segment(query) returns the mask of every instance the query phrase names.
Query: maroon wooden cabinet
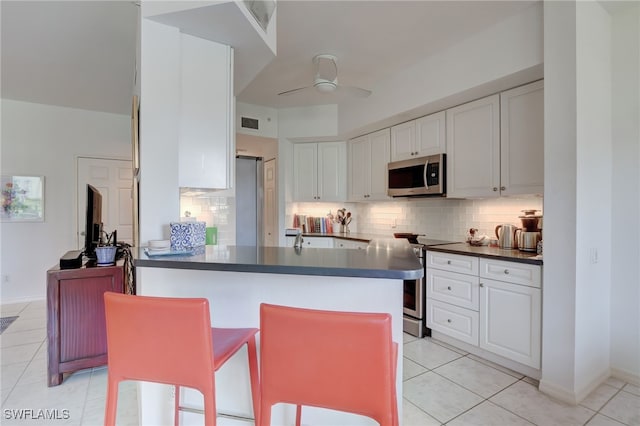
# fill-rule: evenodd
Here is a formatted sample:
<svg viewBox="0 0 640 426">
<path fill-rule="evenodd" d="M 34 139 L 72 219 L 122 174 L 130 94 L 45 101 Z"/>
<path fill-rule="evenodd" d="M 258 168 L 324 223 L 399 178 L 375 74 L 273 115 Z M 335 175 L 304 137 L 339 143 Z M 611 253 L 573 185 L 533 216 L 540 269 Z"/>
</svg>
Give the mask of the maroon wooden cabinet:
<svg viewBox="0 0 640 426">
<path fill-rule="evenodd" d="M 123 293 L 124 289 L 124 269 L 122 261 L 113 266 L 99 267 L 86 265 L 77 269 L 62 269 L 55 267 L 47 271 L 47 324 L 48 346 L 48 386 L 57 386 L 63 381 L 63 373 L 69 373 L 79 370 L 107 364 L 107 350 L 103 294 L 107 291 Z"/>
</svg>

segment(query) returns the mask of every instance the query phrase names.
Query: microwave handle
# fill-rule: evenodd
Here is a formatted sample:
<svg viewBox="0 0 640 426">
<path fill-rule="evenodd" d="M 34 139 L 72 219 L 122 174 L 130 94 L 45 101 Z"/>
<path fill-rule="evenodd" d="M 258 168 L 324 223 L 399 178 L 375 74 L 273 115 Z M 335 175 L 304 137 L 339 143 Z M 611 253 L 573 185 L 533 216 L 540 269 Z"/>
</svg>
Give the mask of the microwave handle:
<svg viewBox="0 0 640 426">
<path fill-rule="evenodd" d="M 430 189 L 429 188 L 427 181 L 427 173 L 429 161 L 428 158 L 425 163 L 423 173 L 424 185 L 426 189 Z"/>
</svg>

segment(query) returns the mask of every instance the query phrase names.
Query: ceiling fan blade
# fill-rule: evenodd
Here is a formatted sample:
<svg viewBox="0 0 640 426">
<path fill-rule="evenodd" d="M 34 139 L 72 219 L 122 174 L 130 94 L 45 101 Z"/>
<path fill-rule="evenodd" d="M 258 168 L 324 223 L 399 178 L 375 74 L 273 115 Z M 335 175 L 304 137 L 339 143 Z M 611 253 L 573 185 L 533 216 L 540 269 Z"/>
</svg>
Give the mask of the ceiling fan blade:
<svg viewBox="0 0 640 426">
<path fill-rule="evenodd" d="M 362 98 L 365 98 L 371 95 L 373 93 L 369 90 L 352 86 L 346 86 L 338 85 L 337 88 L 341 91 L 350 95 Z"/>
<path fill-rule="evenodd" d="M 308 87 L 303 87 L 290 90 L 278 93 L 278 95 L 282 95 L 286 96 L 289 95 L 305 90 L 309 89 L 313 89 L 313 86 L 306 86 Z"/>
</svg>

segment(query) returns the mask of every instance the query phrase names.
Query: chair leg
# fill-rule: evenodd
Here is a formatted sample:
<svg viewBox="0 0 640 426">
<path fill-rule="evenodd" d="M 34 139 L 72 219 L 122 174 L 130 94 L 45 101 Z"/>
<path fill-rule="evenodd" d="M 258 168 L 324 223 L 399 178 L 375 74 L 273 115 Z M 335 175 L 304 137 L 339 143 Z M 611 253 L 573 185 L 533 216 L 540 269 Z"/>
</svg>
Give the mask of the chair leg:
<svg viewBox="0 0 640 426">
<path fill-rule="evenodd" d="M 216 426 L 217 418 L 217 412 L 215 398 L 215 392 L 213 387 L 208 390 L 204 390 L 203 394 L 204 400 L 204 424 L 207 426 Z"/>
<path fill-rule="evenodd" d="M 296 426 L 300 426 L 301 424 L 301 405 L 297 405 L 296 408 Z"/>
<path fill-rule="evenodd" d="M 174 400 L 174 426 L 179 426 L 180 406 L 180 387 L 176 385 L 175 388 L 174 395 L 175 393 Z"/>
<path fill-rule="evenodd" d="M 119 381 L 115 379 L 108 375 L 107 394 L 105 410 L 104 426 L 115 426 L 116 422 L 117 409 L 118 391 L 118 385 Z"/>
<path fill-rule="evenodd" d="M 259 423 L 256 419 L 256 426 L 271 426 L 271 406 L 266 402 L 262 399 L 261 398 L 260 407 L 260 418 Z"/>
<path fill-rule="evenodd" d="M 255 424 L 260 425 L 260 391 L 259 376 L 256 344 L 255 335 L 247 342 L 248 346 L 248 353 L 249 369 L 251 385 L 251 389 L 253 405 Z"/>
</svg>

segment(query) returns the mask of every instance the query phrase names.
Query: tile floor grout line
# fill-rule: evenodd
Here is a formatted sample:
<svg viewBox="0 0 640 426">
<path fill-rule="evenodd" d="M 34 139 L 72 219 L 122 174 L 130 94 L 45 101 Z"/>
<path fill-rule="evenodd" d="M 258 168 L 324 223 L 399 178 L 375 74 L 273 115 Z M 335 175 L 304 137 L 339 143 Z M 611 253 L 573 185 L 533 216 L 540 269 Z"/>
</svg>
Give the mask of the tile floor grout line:
<svg viewBox="0 0 640 426">
<path fill-rule="evenodd" d="M 46 344 L 46 337 L 40 344 L 29 361 L 28 360 L 27 364 L 12 387 L 11 386 L 11 390 L 7 393 L 7 397 L 2 400 L 2 405 L 4 408 L 4 405 L 14 391 L 16 386 L 17 386 L 36 356 L 43 344 Z"/>
<path fill-rule="evenodd" d="M 522 381 L 526 384 L 533 386 L 537 389 L 535 386 L 523 380 L 527 376 L 517 380 L 500 391 L 488 398 L 487 397 L 487 401 L 508 412 L 514 415 L 519 418 L 523 419 L 529 423 L 537 426 L 537 423 L 535 423 L 531 420 L 526 418 L 519 414 L 514 412 L 507 408 L 499 404 L 498 402 L 489 399 L 494 397 L 498 394 L 504 391 Z"/>
</svg>

